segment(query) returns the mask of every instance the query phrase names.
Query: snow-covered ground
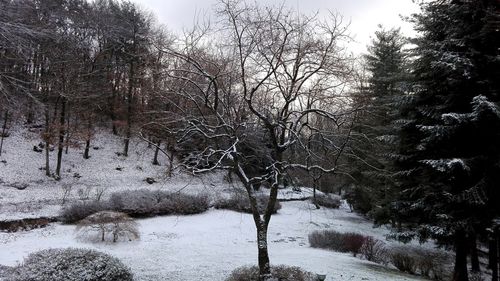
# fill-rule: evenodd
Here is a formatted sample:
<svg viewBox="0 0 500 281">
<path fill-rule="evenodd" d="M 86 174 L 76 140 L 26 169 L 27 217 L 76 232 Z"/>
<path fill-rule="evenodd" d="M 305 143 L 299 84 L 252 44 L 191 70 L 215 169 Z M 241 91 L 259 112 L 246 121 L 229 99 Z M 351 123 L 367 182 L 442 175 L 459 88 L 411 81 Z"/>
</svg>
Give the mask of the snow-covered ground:
<svg viewBox="0 0 500 281">
<path fill-rule="evenodd" d="M 31 252 L 47 248 L 70 247 L 83 247 L 92 248 L 112 254 L 131 267 L 138 280 L 223 280 L 235 267 L 257 264 L 256 232 L 251 216 L 231 211 L 210 209 L 207 213 L 188 216 L 167 216 L 138 220 L 141 237 L 138 241 L 114 243 L 90 243 L 76 239 L 75 226 L 54 223 L 45 228 L 25 232 L 9 233 L 0 233 L 0 264 L 14 266 Z M 82 149 L 70 149 L 68 155 L 64 155 L 62 181 L 56 181 L 45 177 L 44 171 L 39 169 L 44 163 L 43 155 L 32 150 L 39 141 L 35 134 L 20 129 L 14 131 L 6 141 L 0 164 L 0 220 L 42 216 L 57 216 L 62 202 L 95 196 L 101 191 L 107 197 L 112 191 L 143 188 L 174 190 L 197 193 L 204 192 L 215 198 L 226 195 L 240 185 L 225 182 L 224 174 L 216 173 L 193 177 L 178 170 L 172 178 L 165 176 L 166 166 L 152 166 L 153 149 L 138 141 L 133 142 L 131 155 L 127 158 L 114 154 L 122 149 L 121 139 L 106 133 L 99 133 L 93 145 L 100 149 L 91 151 L 93 157 L 87 161 L 82 158 Z M 353 231 L 383 239 L 388 231 L 382 228 L 373 228 L 371 222 L 351 212 L 346 208 L 334 210 L 324 208 L 317 210 L 307 201 L 282 202 L 283 208 L 272 218 L 269 231 L 269 250 L 272 263 L 299 266 L 309 271 L 327 275 L 327 280 L 422 280 L 417 277 L 411 276 L 344 254 L 309 247 L 307 235 L 314 230 L 329 229 L 340 231 Z M 308 196 L 310 191 L 303 188 L 303 195 L 284 191 L 280 196 L 289 197 Z M 147 176 L 155 178 L 158 182 L 149 186 L 144 180 Z M 29 184 L 25 190 L 18 190 L 11 185 Z M 160 163 L 165 164 L 167 159 L 161 158 Z M 122 172 L 115 169 L 121 167 Z"/>
</svg>

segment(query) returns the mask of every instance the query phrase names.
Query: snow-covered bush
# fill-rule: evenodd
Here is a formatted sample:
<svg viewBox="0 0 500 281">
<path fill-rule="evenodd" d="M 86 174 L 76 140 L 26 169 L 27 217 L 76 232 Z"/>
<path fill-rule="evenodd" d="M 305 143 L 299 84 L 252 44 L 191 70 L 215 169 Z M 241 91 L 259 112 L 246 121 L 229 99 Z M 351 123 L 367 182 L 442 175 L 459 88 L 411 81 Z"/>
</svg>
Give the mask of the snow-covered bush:
<svg viewBox="0 0 500 281">
<path fill-rule="evenodd" d="M 24 263 L 15 269 L 11 275 L 4 280 L 9 281 L 83 281 L 114 281 L 118 280 L 123 281 L 133 281 L 133 275 L 128 267 L 116 258 L 106 254 L 94 250 L 86 249 L 68 248 L 66 249 L 50 249 L 44 250 L 30 254 L 24 261 Z"/>
<path fill-rule="evenodd" d="M 413 274 L 419 274 L 433 279 L 434 280 L 447 280 L 451 275 L 452 270 L 449 266 L 452 262 L 452 258 L 450 254 L 442 250 L 422 248 L 423 247 L 405 246 L 399 246 L 391 249 L 389 257 L 392 264 L 401 271 Z"/>
<path fill-rule="evenodd" d="M 111 208 L 116 211 L 124 212 L 132 216 L 152 216 L 155 212 L 155 208 L 156 204 L 160 201 L 161 195 L 159 191 L 153 191 L 145 189 L 139 190 L 133 190 L 121 191 L 112 193 L 109 200 Z"/>
<path fill-rule="evenodd" d="M 391 251 L 390 256 L 391 263 L 399 270 L 410 274 L 415 274 L 417 270 L 417 261 L 418 257 L 406 248 L 400 247 L 401 248 L 396 248 Z"/>
<path fill-rule="evenodd" d="M 117 242 L 120 238 L 124 238 L 127 240 L 134 240 L 139 238 L 139 233 L 137 223 L 127 215 L 125 213 L 109 211 L 102 211 L 91 215 L 84 219 L 78 222 L 77 229 L 79 238 L 95 241 L 98 240 L 104 242 L 107 236 L 111 236 L 112 242 Z"/>
<path fill-rule="evenodd" d="M 223 198 L 218 200 L 215 204 L 215 209 L 227 209 L 239 212 L 252 213 L 250 202 L 248 198 L 248 195 L 243 192 L 235 192 L 228 198 Z M 268 203 L 269 196 L 263 194 L 259 194 L 256 196 L 257 202 L 257 206 L 260 214 L 263 214 Z M 280 208 L 281 210 L 281 205 L 279 201 L 276 201 L 275 206 L 274 204 L 273 214 L 277 213 Z"/>
<path fill-rule="evenodd" d="M 341 197 L 337 195 L 327 194 L 317 194 L 315 199 L 315 203 L 321 206 L 328 208 L 339 208 L 341 205 Z"/>
<path fill-rule="evenodd" d="M 110 200 L 110 205 L 114 210 L 126 213 L 132 216 L 148 216 L 163 215 L 178 214 L 182 215 L 203 213 L 209 209 L 209 198 L 205 195 L 192 195 L 180 193 L 174 193 L 163 191 L 153 191 L 145 189 L 140 190 L 116 192 L 111 195 Z"/>
<path fill-rule="evenodd" d="M 339 252 L 351 252 L 355 256 L 360 253 L 362 247 L 367 238 L 367 237 L 357 233 L 341 233 L 336 231 L 330 230 L 325 230 L 321 231 L 314 231 L 308 236 L 311 247 L 318 248 L 322 248 L 331 250 Z"/>
<path fill-rule="evenodd" d="M 110 210 L 111 208 L 107 202 L 103 201 L 83 201 L 81 202 L 77 202 L 63 208 L 60 214 L 60 218 L 63 223 L 74 223 L 79 221 L 97 212 L 105 210 Z"/>
<path fill-rule="evenodd" d="M 309 272 L 305 271 L 298 267 L 282 265 L 276 266 L 271 266 L 271 280 L 290 281 L 316 281 L 317 279 L 316 275 Z M 234 270 L 226 281 L 259 281 L 259 269 L 257 266 L 253 266 L 249 267 L 245 266 L 246 267 L 240 267 Z"/>
<path fill-rule="evenodd" d="M 384 242 L 375 238 L 368 236 L 365 240 L 361 249 L 361 253 L 364 257 L 366 259 L 373 262 L 383 264 L 388 264 L 388 250 Z"/>
<path fill-rule="evenodd" d="M 197 214 L 202 213 L 208 210 L 210 206 L 210 202 L 208 196 L 202 194 L 200 195 L 193 195 L 178 193 L 166 193 L 166 192 L 162 194 L 161 199 L 156 206 L 156 211 L 159 215 L 178 214 L 186 215 L 193 214 Z"/>
</svg>

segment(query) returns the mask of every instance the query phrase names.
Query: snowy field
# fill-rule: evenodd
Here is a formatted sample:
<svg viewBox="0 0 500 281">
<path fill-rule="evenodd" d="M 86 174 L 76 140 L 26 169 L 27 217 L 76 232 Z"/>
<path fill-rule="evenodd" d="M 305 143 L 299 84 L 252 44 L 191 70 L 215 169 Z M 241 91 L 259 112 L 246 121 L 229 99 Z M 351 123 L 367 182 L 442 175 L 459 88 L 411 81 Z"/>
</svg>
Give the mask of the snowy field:
<svg viewBox="0 0 500 281">
<path fill-rule="evenodd" d="M 234 268 L 244 265 L 252 265 L 257 263 L 257 253 L 255 228 L 250 215 L 224 210 L 212 209 L 205 213 L 189 216 L 168 216 L 138 220 L 141 237 L 139 241 L 101 244 L 80 241 L 75 236 L 75 226 L 54 223 L 45 228 L 25 232 L 9 233 L 0 233 L 0 264 L 13 266 L 21 262 L 28 253 L 47 248 L 70 247 L 81 247 L 92 248 L 112 254 L 131 267 L 137 280 L 224 280 Z M 217 173 L 194 177 L 177 170 L 172 178 L 165 177 L 166 159 L 160 158 L 161 166 L 152 166 L 153 149 L 138 141 L 134 141 L 129 159 L 115 154 L 123 149 L 121 139 L 106 133 L 100 133 L 93 145 L 99 149 L 91 151 L 92 157 L 85 161 L 82 157 L 82 149 L 70 148 L 68 154 L 63 155 L 63 173 L 61 182 L 46 178 L 41 168 L 44 164 L 44 156 L 31 149 L 40 141 L 36 135 L 25 130 L 15 130 L 6 140 L 0 161 L 0 220 L 44 216 L 57 216 L 62 204 L 84 198 L 92 198 L 101 194 L 106 197 L 113 191 L 144 188 L 197 193 L 203 192 L 215 199 L 220 196 L 225 196 L 241 186 L 225 182 L 223 174 Z M 317 210 L 307 201 L 282 202 L 283 207 L 271 220 L 269 232 L 269 250 L 272 263 L 299 266 L 306 270 L 321 274 L 327 274 L 327 280 L 423 280 L 354 257 L 350 254 L 343 254 L 309 247 L 307 235 L 314 230 L 329 229 L 346 232 L 353 231 L 383 239 L 388 231 L 382 228 L 373 228 L 370 222 L 344 208 L 333 210 L 324 208 Z M 280 197 L 292 197 L 309 196 L 310 190 L 304 188 L 302 194 L 283 192 Z M 143 181 L 148 177 L 154 177 L 158 182 L 151 185 Z M 22 184 L 29 184 L 23 191 L 13 188 Z M 55 151 L 52 159 L 55 167 Z"/>
</svg>

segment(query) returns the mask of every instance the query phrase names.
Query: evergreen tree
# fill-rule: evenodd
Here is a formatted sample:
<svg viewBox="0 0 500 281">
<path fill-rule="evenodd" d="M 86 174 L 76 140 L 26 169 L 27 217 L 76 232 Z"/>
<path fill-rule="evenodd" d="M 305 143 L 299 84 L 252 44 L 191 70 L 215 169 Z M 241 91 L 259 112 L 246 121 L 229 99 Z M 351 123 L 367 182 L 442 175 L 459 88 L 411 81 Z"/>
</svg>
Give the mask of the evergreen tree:
<svg viewBox="0 0 500 281">
<path fill-rule="evenodd" d="M 354 106 L 360 109 L 356 120 L 351 144 L 352 154 L 356 156 L 351 164 L 351 175 L 356 179 L 352 200 L 354 208 L 363 213 L 370 213 L 375 219 L 377 223 L 387 223 L 389 219 L 387 207 L 394 197 L 394 185 L 390 176 L 392 161 L 389 157 L 398 137 L 394 135 L 394 122 L 397 117 L 397 103 L 403 94 L 407 79 L 406 68 L 407 55 L 404 49 L 406 42 L 399 29 L 385 29 L 381 25 L 376 33 L 368 49 L 369 53 L 364 57 L 366 68 L 371 74 L 367 80 L 368 85 L 360 88 L 354 96 L 355 101 Z"/>
<path fill-rule="evenodd" d="M 499 71 L 499 2 L 492 0 L 480 0 L 470 1 L 448 0 L 422 3 L 422 13 L 413 16 L 413 22 L 421 35 L 413 40 L 415 53 L 413 93 L 408 96 L 409 102 L 401 109 L 400 152 L 397 163 L 397 182 L 403 190 L 398 201 L 394 205 L 398 218 L 403 221 L 407 231 L 397 234 L 402 240 L 417 237 L 422 240 L 433 238 L 445 244 L 453 244 L 456 252 L 455 269 L 453 280 L 458 281 L 468 280 L 467 265 L 467 238 L 486 229 L 499 214 L 500 150 L 498 146 L 500 142 Z"/>
</svg>

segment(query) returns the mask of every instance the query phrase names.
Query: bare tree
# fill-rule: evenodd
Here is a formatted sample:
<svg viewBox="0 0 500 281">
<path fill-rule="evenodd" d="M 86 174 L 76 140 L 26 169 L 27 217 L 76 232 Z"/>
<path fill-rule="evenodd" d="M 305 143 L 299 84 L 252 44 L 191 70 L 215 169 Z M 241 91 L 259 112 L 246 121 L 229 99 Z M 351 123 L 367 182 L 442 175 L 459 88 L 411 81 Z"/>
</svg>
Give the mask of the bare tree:
<svg viewBox="0 0 500 281">
<path fill-rule="evenodd" d="M 240 1 L 224 0 L 219 5 L 220 26 L 215 33 L 207 35 L 209 30 L 194 30 L 178 46 L 164 51 L 178 61 L 168 74 L 172 81 L 171 87 L 164 97 L 168 103 L 176 97 L 175 110 L 166 110 L 162 125 L 177 137 L 177 147 L 188 147 L 189 155 L 184 155 L 185 165 L 195 173 L 200 173 L 220 169 L 229 169 L 238 176 L 247 191 L 257 232 L 258 260 L 262 281 L 270 276 L 270 265 L 267 242 L 267 233 L 277 196 L 280 179 L 293 169 L 313 170 L 327 173 L 335 171 L 335 162 L 312 163 L 291 155 L 290 151 L 300 149 L 310 156 L 315 152 L 303 140 L 305 136 L 317 134 L 329 139 L 324 130 L 314 128 L 311 121 L 320 118 L 326 123 L 339 125 L 341 118 L 349 113 L 343 106 L 344 98 L 340 96 L 341 90 L 349 75 L 349 59 L 340 43 L 347 38 L 341 16 L 332 14 L 329 20 L 322 21 L 315 17 L 298 16 L 282 7 L 272 8 L 263 8 Z M 254 186 L 269 181 L 270 187 L 268 204 L 263 212 L 259 212 Z M 315 93 L 323 97 L 316 102 L 305 102 Z"/>
</svg>

